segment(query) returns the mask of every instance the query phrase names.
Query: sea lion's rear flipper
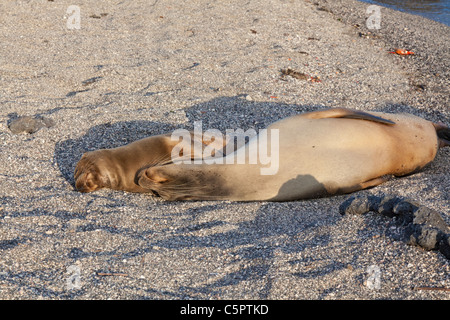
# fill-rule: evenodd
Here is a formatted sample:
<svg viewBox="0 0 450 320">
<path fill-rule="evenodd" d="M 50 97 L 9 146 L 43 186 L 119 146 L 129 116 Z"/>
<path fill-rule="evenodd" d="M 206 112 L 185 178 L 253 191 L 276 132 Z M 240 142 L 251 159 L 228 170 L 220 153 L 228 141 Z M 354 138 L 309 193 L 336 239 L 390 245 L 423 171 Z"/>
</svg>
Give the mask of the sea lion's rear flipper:
<svg viewBox="0 0 450 320">
<path fill-rule="evenodd" d="M 388 125 L 394 125 L 396 122 L 376 116 L 366 112 L 354 110 L 343 108 L 332 108 L 334 109 L 321 110 L 303 114 L 302 117 L 312 119 L 335 118 L 345 118 L 365 120 L 372 121 Z"/>
<path fill-rule="evenodd" d="M 345 188 L 341 188 L 339 191 L 342 193 L 350 193 L 366 189 L 377 186 L 387 181 L 392 177 L 390 176 L 383 176 L 381 177 L 375 178 L 371 180 L 366 181 L 350 187 Z"/>
<path fill-rule="evenodd" d="M 435 127 L 439 142 L 439 147 L 441 148 L 450 146 L 450 128 L 445 125 L 446 124 L 440 123 L 433 123 L 434 127 Z"/>
</svg>

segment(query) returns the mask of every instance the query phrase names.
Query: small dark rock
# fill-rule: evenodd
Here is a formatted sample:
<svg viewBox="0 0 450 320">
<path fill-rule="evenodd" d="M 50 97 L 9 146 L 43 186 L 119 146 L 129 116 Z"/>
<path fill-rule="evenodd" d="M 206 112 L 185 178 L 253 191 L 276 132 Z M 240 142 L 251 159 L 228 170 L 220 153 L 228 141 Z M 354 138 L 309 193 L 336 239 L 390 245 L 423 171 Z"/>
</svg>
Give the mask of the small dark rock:
<svg viewBox="0 0 450 320">
<path fill-rule="evenodd" d="M 450 259 L 450 237 L 447 233 L 447 235 L 444 235 L 439 244 L 439 251 L 448 259 Z"/>
<path fill-rule="evenodd" d="M 285 69 L 282 69 L 280 70 L 283 76 L 287 75 L 292 77 L 296 79 L 305 80 L 306 80 L 309 78 L 307 74 L 293 70 L 289 68 Z"/>
<path fill-rule="evenodd" d="M 441 216 L 437 211 L 423 206 L 421 206 L 415 213 L 414 211 L 414 216 L 413 223 L 422 225 L 431 226 L 439 230 L 444 233 L 448 233 L 450 231 L 446 223 Z"/>
<path fill-rule="evenodd" d="M 382 197 L 368 196 L 363 196 L 359 197 L 351 197 L 346 200 L 340 205 L 339 210 L 340 214 L 363 214 L 371 211 L 380 213 L 388 217 L 396 217 L 398 223 L 405 227 L 404 234 L 407 240 L 408 244 L 419 246 L 426 250 L 439 250 L 446 258 L 450 259 L 450 229 L 442 217 L 437 211 L 421 205 L 414 201 L 403 199 L 399 197 L 392 197 L 386 196 Z"/>
<path fill-rule="evenodd" d="M 52 119 L 41 117 L 35 117 L 35 118 L 28 116 L 23 116 L 25 117 L 20 117 L 11 121 L 9 125 L 9 129 L 10 129 L 12 133 L 17 134 L 24 132 L 32 134 L 45 127 L 49 128 L 55 125 L 55 123 Z"/>
<path fill-rule="evenodd" d="M 88 256 L 89 256 L 89 254 L 85 252 L 81 249 L 77 248 L 72 248 L 70 252 L 68 253 L 68 257 L 72 259 L 77 259 L 84 258 Z"/>
<path fill-rule="evenodd" d="M 382 198 L 378 207 L 378 211 L 379 213 L 389 217 L 393 217 L 395 215 L 394 210 L 395 205 L 401 201 L 398 197 L 389 197 L 387 196 Z"/>
<path fill-rule="evenodd" d="M 344 201 L 341 205 L 339 209 L 340 214 L 344 215 L 345 214 L 350 214 L 359 215 L 364 214 L 371 211 L 378 211 L 378 206 L 381 199 L 375 196 L 369 196 L 365 197 L 351 197 Z"/>
<path fill-rule="evenodd" d="M 440 241 L 443 239 L 444 235 L 441 231 L 436 228 L 431 227 L 423 225 L 412 224 L 408 226 L 406 231 L 409 244 L 419 246 L 426 250 L 434 250 L 438 249 Z"/>
<path fill-rule="evenodd" d="M 89 85 L 98 81 L 103 78 L 101 76 L 97 76 L 97 77 L 90 78 L 86 80 L 82 81 L 82 85 L 85 86 Z"/>
<path fill-rule="evenodd" d="M 420 206 L 418 203 L 411 200 L 402 200 L 398 202 L 397 202 L 393 208 L 393 211 L 395 215 L 402 216 L 405 222 L 410 223 L 413 221 L 413 217 L 412 213 L 416 211 Z"/>
</svg>

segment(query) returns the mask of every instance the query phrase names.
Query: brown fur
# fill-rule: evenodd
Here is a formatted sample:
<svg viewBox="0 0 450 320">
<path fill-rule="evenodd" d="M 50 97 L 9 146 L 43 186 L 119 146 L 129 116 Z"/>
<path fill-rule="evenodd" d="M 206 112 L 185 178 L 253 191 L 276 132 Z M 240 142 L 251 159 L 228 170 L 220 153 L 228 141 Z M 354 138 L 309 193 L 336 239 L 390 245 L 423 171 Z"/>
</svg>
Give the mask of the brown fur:
<svg viewBox="0 0 450 320">
<path fill-rule="evenodd" d="M 261 164 L 173 164 L 170 159 L 171 150 L 179 141 L 171 141 L 169 135 L 150 137 L 119 148 L 95 151 L 85 154 L 78 164 L 75 172 L 76 188 L 83 192 L 90 192 L 104 187 L 135 192 L 149 192 L 170 200 L 221 200 L 254 201 L 260 200 L 285 201 L 352 192 L 377 185 L 387 180 L 391 175 L 402 176 L 419 170 L 433 160 L 439 147 L 446 146 L 449 129 L 443 125 L 437 125 L 413 115 L 366 112 L 338 108 L 297 115 L 272 124 L 268 129 L 278 129 L 280 133 L 279 145 L 280 167 L 276 174 L 264 176 L 260 174 Z"/>
</svg>

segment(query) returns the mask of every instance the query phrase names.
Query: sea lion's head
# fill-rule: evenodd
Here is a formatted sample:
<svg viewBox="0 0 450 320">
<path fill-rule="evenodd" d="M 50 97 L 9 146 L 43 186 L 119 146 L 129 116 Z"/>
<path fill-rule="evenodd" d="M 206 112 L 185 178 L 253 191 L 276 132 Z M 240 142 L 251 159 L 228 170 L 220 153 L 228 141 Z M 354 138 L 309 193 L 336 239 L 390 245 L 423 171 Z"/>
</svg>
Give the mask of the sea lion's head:
<svg viewBox="0 0 450 320">
<path fill-rule="evenodd" d="M 224 199 L 229 195 L 230 191 L 225 186 L 225 182 L 213 171 L 207 170 L 210 168 L 202 169 L 204 167 L 194 165 L 186 167 L 182 165 L 172 164 L 157 166 L 150 166 L 139 171 L 136 176 L 136 182 L 141 187 L 166 200 L 174 201 L 187 200 L 217 200 Z"/>
<path fill-rule="evenodd" d="M 75 186 L 78 191 L 83 192 L 90 192 L 107 187 L 111 187 L 110 178 L 110 170 L 108 170 L 108 160 L 105 154 L 104 155 L 105 150 L 96 150 L 98 151 L 89 152 L 85 153 L 77 164 L 74 175 L 75 181 Z"/>
</svg>

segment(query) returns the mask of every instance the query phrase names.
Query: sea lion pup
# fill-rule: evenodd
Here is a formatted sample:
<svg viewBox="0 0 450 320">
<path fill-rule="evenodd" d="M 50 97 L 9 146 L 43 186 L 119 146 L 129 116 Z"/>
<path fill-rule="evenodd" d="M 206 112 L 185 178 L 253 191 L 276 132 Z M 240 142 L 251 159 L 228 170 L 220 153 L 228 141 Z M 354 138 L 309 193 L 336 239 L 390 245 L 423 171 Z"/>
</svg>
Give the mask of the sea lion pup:
<svg viewBox="0 0 450 320">
<path fill-rule="evenodd" d="M 84 153 L 82 157 L 76 165 L 74 176 L 76 189 L 81 192 L 91 192 L 103 188 L 107 188 L 132 192 L 153 192 L 142 187 L 137 184 L 136 175 L 140 169 L 152 166 L 162 165 L 172 163 L 171 152 L 178 142 L 171 139 L 171 134 L 151 136 L 120 147 L 108 149 L 101 149 Z M 203 149 L 212 142 L 219 143 L 223 143 L 223 141 L 212 141 L 206 137 L 202 136 L 195 136 L 191 131 L 189 133 L 192 139 L 192 144 L 198 141 Z M 191 147 L 189 158 L 194 159 L 193 149 Z M 179 157 L 185 157 L 184 150 L 180 150 Z"/>
<path fill-rule="evenodd" d="M 207 164 L 207 158 L 200 164 L 179 164 L 172 156 L 172 152 L 179 142 L 171 140 L 171 134 L 149 137 L 119 148 L 98 150 L 84 154 L 76 167 L 75 174 L 76 188 L 82 192 L 90 192 L 104 187 L 133 192 L 149 192 L 169 200 L 220 200 L 253 201 L 260 200 L 283 201 L 302 199 L 351 192 L 377 185 L 387 180 L 389 175 L 401 176 L 418 170 L 434 159 L 438 148 L 449 145 L 450 130 L 445 125 L 437 125 L 412 115 L 365 112 L 339 108 L 301 114 L 277 122 L 268 127 L 266 140 L 261 135 L 252 139 L 242 148 L 213 159 L 217 164 Z M 258 149 L 271 150 L 271 164 L 261 158 L 256 162 L 252 161 L 250 153 Z M 202 147 L 210 144 L 212 140 L 202 137 Z M 242 156 L 246 159 L 242 165 L 234 160 Z M 223 140 L 223 144 L 224 150 L 227 141 Z M 194 142 L 199 140 L 192 135 Z"/>
<path fill-rule="evenodd" d="M 419 170 L 435 158 L 438 148 L 449 145 L 449 129 L 443 125 L 437 125 L 410 114 L 395 114 L 357 111 L 340 108 L 302 114 L 281 120 L 268 127 L 269 136 L 261 146 L 267 150 L 274 150 L 278 152 L 278 168 L 274 174 L 262 174 L 262 169 L 267 168 L 267 162 L 252 164 L 249 154 L 260 146 L 260 135 L 252 139 L 243 147 L 225 156 L 221 164 L 171 164 L 160 166 L 151 166 L 138 172 L 136 180 L 141 188 L 149 190 L 167 200 L 289 201 L 352 192 L 378 185 L 388 180 L 390 176 L 402 176 Z M 247 161 L 243 164 L 230 163 L 244 152 Z M 271 138 L 276 132 L 279 139 Z"/>
</svg>

